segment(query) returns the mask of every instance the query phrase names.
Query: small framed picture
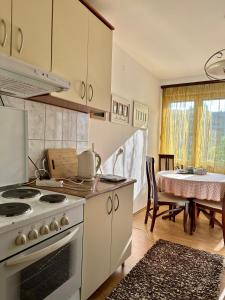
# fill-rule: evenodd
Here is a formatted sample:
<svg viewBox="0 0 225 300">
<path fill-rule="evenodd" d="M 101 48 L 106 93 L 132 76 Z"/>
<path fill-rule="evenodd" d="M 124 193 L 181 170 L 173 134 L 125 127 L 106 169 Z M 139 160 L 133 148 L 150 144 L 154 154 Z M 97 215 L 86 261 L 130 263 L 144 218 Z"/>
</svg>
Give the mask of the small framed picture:
<svg viewBox="0 0 225 300">
<path fill-rule="evenodd" d="M 118 102 L 114 101 L 113 100 L 113 105 L 112 109 L 114 114 L 117 114 L 118 110 Z"/>
<path fill-rule="evenodd" d="M 123 105 L 123 116 L 126 117 L 128 116 L 128 106 L 127 105 Z"/>
<path fill-rule="evenodd" d="M 123 114 L 123 105 L 120 103 L 119 102 L 118 109 L 118 113 L 121 117 Z"/>
<path fill-rule="evenodd" d="M 146 129 L 148 126 L 149 114 L 148 105 L 135 101 L 134 100 L 133 111 L 133 126 L 137 128 Z"/>
<path fill-rule="evenodd" d="M 111 111 L 111 115 L 110 113 L 111 118 L 111 122 L 118 123 L 124 125 L 129 125 L 130 119 L 130 108 L 131 106 L 130 101 L 113 94 L 112 93 Z"/>
</svg>

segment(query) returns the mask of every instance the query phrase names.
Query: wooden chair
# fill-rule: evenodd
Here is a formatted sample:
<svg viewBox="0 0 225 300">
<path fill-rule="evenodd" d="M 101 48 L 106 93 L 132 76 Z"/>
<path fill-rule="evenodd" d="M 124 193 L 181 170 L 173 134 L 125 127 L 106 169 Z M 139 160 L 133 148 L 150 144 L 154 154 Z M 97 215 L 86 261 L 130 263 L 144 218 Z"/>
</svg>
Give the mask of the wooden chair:
<svg viewBox="0 0 225 300">
<path fill-rule="evenodd" d="M 147 203 L 145 221 L 146 225 L 150 216 L 152 220 L 150 230 L 152 233 L 154 228 L 156 218 L 162 215 L 167 214 L 166 218 L 174 217 L 182 211 L 184 211 L 184 216 L 183 221 L 184 231 L 187 232 L 187 223 L 189 211 L 189 201 L 182 198 L 178 197 L 162 192 L 158 192 L 156 183 L 154 167 L 154 158 L 150 157 L 146 157 L 146 168 L 148 188 L 148 196 Z M 160 207 L 165 205 L 170 207 L 169 209 L 159 212 L 158 211 Z"/>
<path fill-rule="evenodd" d="M 159 154 L 159 171 L 166 170 L 174 170 L 174 155 L 172 154 Z M 163 166 L 165 167 L 162 167 Z"/>
<path fill-rule="evenodd" d="M 195 207 L 196 207 L 198 212 L 202 212 L 204 216 L 208 219 L 209 219 L 209 224 L 213 229 L 215 224 L 222 228 L 223 233 L 224 245 L 225 243 L 225 195 L 223 201 L 219 202 L 215 201 L 201 200 L 195 199 L 194 202 Z M 219 221 L 216 217 L 216 213 L 218 213 L 222 215 L 221 221 Z"/>
</svg>

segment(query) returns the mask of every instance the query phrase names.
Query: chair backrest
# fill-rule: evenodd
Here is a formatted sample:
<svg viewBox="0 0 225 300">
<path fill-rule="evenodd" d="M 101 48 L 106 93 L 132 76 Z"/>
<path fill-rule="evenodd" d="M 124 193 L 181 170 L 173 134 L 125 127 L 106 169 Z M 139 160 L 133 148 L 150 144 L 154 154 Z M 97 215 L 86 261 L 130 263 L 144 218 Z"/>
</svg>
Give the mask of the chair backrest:
<svg viewBox="0 0 225 300">
<path fill-rule="evenodd" d="M 174 170 L 174 155 L 172 154 L 159 154 L 159 171 L 166 170 Z"/>
<path fill-rule="evenodd" d="M 152 157 L 148 157 L 147 155 L 146 160 L 146 172 L 147 176 L 148 190 L 148 198 L 149 200 L 152 198 L 154 202 L 154 204 L 157 204 L 158 202 L 158 194 L 156 181 L 155 177 L 154 162 L 154 158 Z"/>
</svg>

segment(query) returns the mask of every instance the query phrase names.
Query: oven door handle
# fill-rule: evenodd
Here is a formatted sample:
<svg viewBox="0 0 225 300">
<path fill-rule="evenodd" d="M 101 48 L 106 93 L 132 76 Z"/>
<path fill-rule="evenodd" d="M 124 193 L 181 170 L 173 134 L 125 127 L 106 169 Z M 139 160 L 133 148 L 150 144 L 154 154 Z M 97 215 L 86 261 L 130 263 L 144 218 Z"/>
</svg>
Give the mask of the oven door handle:
<svg viewBox="0 0 225 300">
<path fill-rule="evenodd" d="M 72 240 L 77 234 L 79 230 L 79 227 L 74 230 L 74 231 L 70 233 L 60 240 L 42 249 L 28 255 L 17 257 L 19 258 L 13 258 L 9 260 L 6 262 L 6 266 L 14 266 L 25 263 L 35 261 L 42 258 L 55 251 L 64 246 Z"/>
</svg>

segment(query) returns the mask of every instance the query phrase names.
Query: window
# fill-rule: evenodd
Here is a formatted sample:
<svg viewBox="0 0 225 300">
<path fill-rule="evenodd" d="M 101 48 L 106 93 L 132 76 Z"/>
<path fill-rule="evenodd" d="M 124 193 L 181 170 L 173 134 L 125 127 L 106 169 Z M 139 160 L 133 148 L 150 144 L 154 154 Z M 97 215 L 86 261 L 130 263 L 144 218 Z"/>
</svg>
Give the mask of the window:
<svg viewBox="0 0 225 300">
<path fill-rule="evenodd" d="M 175 163 L 179 165 L 201 167 L 207 168 L 208 171 L 225 173 L 225 83 L 221 84 L 209 84 L 200 86 L 171 88 L 166 89 L 163 94 L 162 120 L 161 135 L 161 153 L 175 154 Z M 214 85 L 217 85 L 217 89 L 215 89 Z"/>
<path fill-rule="evenodd" d="M 193 134 L 194 107 L 194 102 L 189 102 L 172 102 L 170 105 L 170 111 L 171 109 L 169 124 L 168 129 L 170 149 L 174 152 L 174 148 L 176 148 L 176 154 L 177 160 L 182 161 L 187 160 L 190 164 L 192 161 Z"/>
<path fill-rule="evenodd" d="M 207 100 L 203 101 L 203 108 L 202 119 L 200 122 L 202 127 L 201 144 L 202 145 L 201 158 L 202 163 L 206 163 L 209 162 L 210 164 L 215 163 L 215 165 L 219 167 L 221 163 L 224 164 L 225 162 L 225 98 L 220 100 Z"/>
</svg>

